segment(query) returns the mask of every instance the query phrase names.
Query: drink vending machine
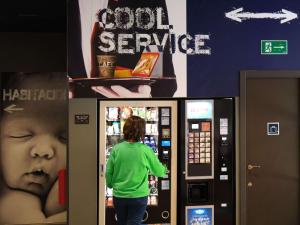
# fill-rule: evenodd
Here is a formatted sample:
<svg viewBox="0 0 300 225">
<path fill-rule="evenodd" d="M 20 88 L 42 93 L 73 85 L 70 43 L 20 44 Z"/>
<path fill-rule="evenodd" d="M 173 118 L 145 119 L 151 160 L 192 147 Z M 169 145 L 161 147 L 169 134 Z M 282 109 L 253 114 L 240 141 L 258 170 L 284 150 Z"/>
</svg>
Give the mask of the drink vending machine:
<svg viewBox="0 0 300 225">
<path fill-rule="evenodd" d="M 154 153 L 156 154 L 162 163 L 166 164 L 170 172 L 164 178 L 158 178 L 149 174 L 149 184 L 150 194 L 148 198 L 148 205 L 147 210 L 143 219 L 143 223 L 150 224 L 176 224 L 177 192 L 177 101 L 160 101 L 154 100 L 146 101 L 140 100 L 130 101 L 104 101 L 99 101 L 99 148 L 98 152 L 99 162 L 99 179 L 98 183 L 99 187 L 99 200 L 98 204 L 99 214 L 98 221 L 99 225 L 115 225 L 117 220 L 113 206 L 113 201 L 112 190 L 105 186 L 105 166 L 114 145 L 122 141 L 123 137 L 123 126 L 127 118 L 131 115 L 139 116 L 145 119 L 146 123 L 144 140 L 142 142 L 152 148 Z"/>
<path fill-rule="evenodd" d="M 179 225 L 194 225 L 198 224 L 213 225 L 230 225 L 235 224 L 235 186 L 234 165 L 235 161 L 234 130 L 234 118 L 235 106 L 234 99 L 230 98 L 225 99 L 203 100 L 186 100 L 181 102 L 180 107 L 180 113 L 183 118 L 180 125 L 182 127 L 181 140 L 182 138 L 179 167 L 180 165 L 180 189 L 178 198 L 180 198 L 179 207 Z"/>
</svg>

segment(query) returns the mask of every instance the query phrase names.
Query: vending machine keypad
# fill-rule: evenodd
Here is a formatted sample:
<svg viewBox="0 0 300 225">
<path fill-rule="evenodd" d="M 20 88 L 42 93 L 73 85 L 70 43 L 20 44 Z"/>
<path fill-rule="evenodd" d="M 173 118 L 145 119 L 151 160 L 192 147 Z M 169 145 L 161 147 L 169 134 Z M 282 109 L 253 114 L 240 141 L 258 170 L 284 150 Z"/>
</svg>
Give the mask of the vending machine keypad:
<svg viewBox="0 0 300 225">
<path fill-rule="evenodd" d="M 191 164 L 210 164 L 212 159 L 211 158 L 211 123 L 206 121 L 207 122 L 201 122 L 198 124 L 192 124 L 192 129 L 188 134 L 188 163 Z M 194 131 L 193 132 L 193 128 L 199 128 Z"/>
</svg>

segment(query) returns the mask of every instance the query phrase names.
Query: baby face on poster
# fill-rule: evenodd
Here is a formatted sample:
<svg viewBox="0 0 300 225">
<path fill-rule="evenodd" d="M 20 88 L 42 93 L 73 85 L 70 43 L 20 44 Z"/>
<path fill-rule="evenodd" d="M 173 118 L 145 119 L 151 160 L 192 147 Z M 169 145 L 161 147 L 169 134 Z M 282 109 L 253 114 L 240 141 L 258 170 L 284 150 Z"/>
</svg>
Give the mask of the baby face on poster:
<svg viewBox="0 0 300 225">
<path fill-rule="evenodd" d="M 49 191 L 56 180 L 59 171 L 66 168 L 66 144 L 67 140 L 66 127 L 66 102 L 62 99 L 47 99 L 47 96 L 41 98 L 37 98 L 38 95 L 32 95 L 23 100 L 24 96 L 16 94 L 16 90 L 4 90 L 6 95 L 3 95 L 4 104 L 11 107 L 11 112 L 4 112 L 1 122 L 0 139 L 1 137 L 0 149 L 1 169 L 4 182 L 7 188 L 16 190 L 20 190 L 40 196 L 45 196 Z M 29 79 L 22 86 L 23 93 L 29 93 L 31 89 L 37 91 L 34 93 L 42 93 L 37 90 L 45 91 L 46 90 L 55 90 L 47 80 L 43 81 L 34 77 Z M 12 99 L 9 93 L 14 93 L 14 98 Z"/>
</svg>

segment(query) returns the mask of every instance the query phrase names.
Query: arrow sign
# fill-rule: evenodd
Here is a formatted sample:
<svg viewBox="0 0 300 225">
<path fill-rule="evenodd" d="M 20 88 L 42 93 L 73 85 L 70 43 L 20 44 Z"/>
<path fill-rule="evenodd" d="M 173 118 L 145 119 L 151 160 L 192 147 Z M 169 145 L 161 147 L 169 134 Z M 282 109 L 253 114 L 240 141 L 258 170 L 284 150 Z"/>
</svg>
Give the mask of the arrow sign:
<svg viewBox="0 0 300 225">
<path fill-rule="evenodd" d="M 25 109 L 23 108 L 17 108 L 15 104 L 13 104 L 9 106 L 5 108 L 4 107 L 4 111 L 5 111 L 11 114 L 12 113 L 16 111 L 22 111 Z"/>
<path fill-rule="evenodd" d="M 281 25 L 282 24 L 298 18 L 298 16 L 297 14 L 287 10 L 283 9 L 281 11 L 272 13 L 259 13 L 243 12 L 243 8 L 242 7 L 226 13 L 225 12 L 225 16 L 230 19 L 240 22 L 242 22 L 242 20 L 251 19 L 276 19 L 280 20 Z"/>
<path fill-rule="evenodd" d="M 288 41 L 286 40 L 261 40 L 261 54 L 266 55 L 284 55 L 288 54 Z"/>
</svg>

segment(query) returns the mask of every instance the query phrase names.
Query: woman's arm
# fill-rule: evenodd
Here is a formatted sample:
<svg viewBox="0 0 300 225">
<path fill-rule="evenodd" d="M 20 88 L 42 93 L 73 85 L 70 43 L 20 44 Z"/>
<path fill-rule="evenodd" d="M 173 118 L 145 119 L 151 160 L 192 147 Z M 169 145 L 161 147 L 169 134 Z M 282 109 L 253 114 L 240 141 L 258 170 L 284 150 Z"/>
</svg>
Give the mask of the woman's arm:
<svg viewBox="0 0 300 225">
<path fill-rule="evenodd" d="M 145 146 L 145 152 L 147 157 L 149 169 L 151 174 L 158 177 L 164 177 L 166 174 L 168 170 L 165 164 L 164 166 L 159 160 L 157 156 L 156 156 L 151 148 L 147 146 Z"/>
<path fill-rule="evenodd" d="M 109 159 L 106 165 L 106 170 L 105 174 L 106 180 L 106 184 L 108 188 L 112 188 L 112 178 L 114 170 L 114 160 L 115 162 L 114 155 L 114 151 L 113 149 L 110 155 Z"/>
</svg>

